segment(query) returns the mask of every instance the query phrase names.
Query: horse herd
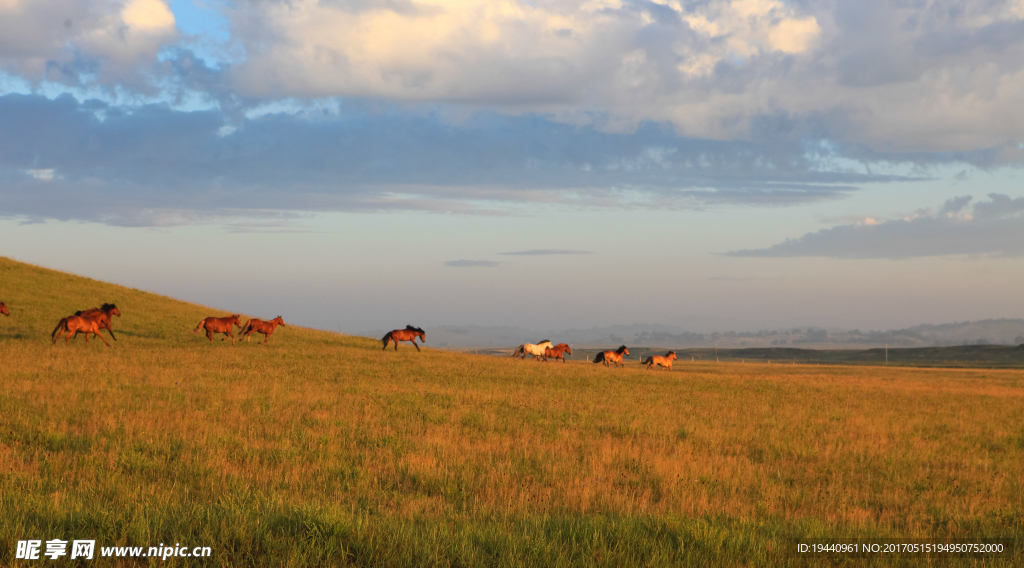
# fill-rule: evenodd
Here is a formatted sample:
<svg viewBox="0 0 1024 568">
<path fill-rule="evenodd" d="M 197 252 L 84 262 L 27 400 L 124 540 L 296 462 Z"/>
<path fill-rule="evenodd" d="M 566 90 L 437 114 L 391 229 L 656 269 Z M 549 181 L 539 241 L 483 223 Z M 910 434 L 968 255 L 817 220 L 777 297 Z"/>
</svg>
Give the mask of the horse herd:
<svg viewBox="0 0 1024 568">
<path fill-rule="evenodd" d="M 87 346 L 91 335 L 95 335 L 108 346 L 110 345 L 100 332 L 105 329 L 116 342 L 117 339 L 112 329 L 111 322 L 113 316 L 121 317 L 121 313 L 114 303 L 104 303 L 101 307 L 78 311 L 73 315 L 62 318 L 51 333 L 51 341 L 54 345 L 60 337 L 64 337 L 66 345 L 79 334 L 85 334 Z M 248 342 L 252 333 L 262 333 L 266 337 L 262 343 L 266 344 L 278 325 L 285 326 L 281 315 L 267 322 L 253 317 L 243 325 L 240 315 L 236 315 L 220 318 L 212 317 L 202 320 L 192 333 L 197 333 L 200 329 L 205 327 L 208 339 L 212 342 L 214 333 L 221 333 L 231 338 L 233 345 L 235 341 L 232 329 L 236 326 L 240 328 L 239 340 L 243 334 Z M 9 308 L 0 301 L 0 314 L 9 316 Z"/>
<path fill-rule="evenodd" d="M 534 360 L 547 362 L 549 358 L 561 359 L 564 364 L 564 353 L 572 354 L 571 348 L 563 342 L 554 346 L 550 340 L 545 339 L 536 344 L 526 343 L 521 345 L 514 350 L 510 356 L 524 359 L 528 355 L 532 355 Z M 619 349 L 600 352 L 594 358 L 594 363 L 602 363 L 606 366 L 613 365 L 624 366 L 623 357 L 629 355 L 628 348 L 623 344 Z M 670 351 L 663 356 L 652 355 L 640 363 L 650 369 L 656 364 L 666 370 L 672 370 L 672 362 L 678 358 L 674 351 Z"/>
<path fill-rule="evenodd" d="M 101 307 L 78 311 L 73 315 L 62 318 L 51 333 L 51 341 L 54 345 L 58 339 L 63 336 L 66 344 L 80 333 L 84 333 L 88 345 L 90 334 L 99 337 L 105 345 L 110 346 L 100 332 L 105 329 L 116 342 L 111 325 L 112 316 L 120 317 L 121 313 L 115 304 L 105 302 Z M 247 342 L 253 333 L 259 333 L 265 336 L 263 344 L 267 344 L 277 326 L 286 326 L 281 315 L 267 322 L 253 317 L 243 325 L 239 314 L 224 317 L 209 317 L 201 320 L 190 333 L 196 334 L 202 329 L 212 343 L 214 334 L 223 334 L 235 344 L 234 327 L 240 328 L 239 339 L 244 335 Z M 552 358 L 565 362 L 564 354 L 572 354 L 570 346 L 564 343 L 554 344 L 546 339 L 536 344 L 525 343 L 516 348 L 510 356 L 524 358 L 529 354 L 536 360 L 547 361 Z M 390 331 L 381 339 L 384 351 L 392 342 L 397 352 L 399 342 L 411 342 L 418 352 L 417 336 L 425 345 L 425 330 L 408 324 L 404 329 Z M 606 366 L 613 365 L 624 366 L 623 357 L 629 355 L 628 348 L 624 345 L 616 350 L 602 351 L 595 356 L 594 363 L 602 363 Z M 678 358 L 673 350 L 662 356 L 651 356 L 640 363 L 650 369 L 656 365 L 672 371 L 672 362 Z M 9 308 L 0 301 L 0 315 L 9 316 Z"/>
</svg>

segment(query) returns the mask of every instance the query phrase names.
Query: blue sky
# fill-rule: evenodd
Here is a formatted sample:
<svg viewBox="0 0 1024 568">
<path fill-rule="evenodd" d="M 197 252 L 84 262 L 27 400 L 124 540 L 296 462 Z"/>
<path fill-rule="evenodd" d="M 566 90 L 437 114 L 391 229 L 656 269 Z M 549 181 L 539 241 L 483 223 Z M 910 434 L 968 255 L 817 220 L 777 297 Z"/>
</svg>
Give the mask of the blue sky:
<svg viewBox="0 0 1024 568">
<path fill-rule="evenodd" d="M 382 0 L 203 1 L 191 0 L 0 0 L 0 254 L 236 311 L 353 332 L 405 325 L 476 324 L 555 329 L 621 323 L 662 323 L 750 329 L 814 325 L 869 329 L 1024 315 L 1024 302 L 1015 291 L 1024 267 L 1024 110 L 1024 2 L 936 0 L 911 4 L 757 0 L 708 0 L 699 2 Z"/>
</svg>

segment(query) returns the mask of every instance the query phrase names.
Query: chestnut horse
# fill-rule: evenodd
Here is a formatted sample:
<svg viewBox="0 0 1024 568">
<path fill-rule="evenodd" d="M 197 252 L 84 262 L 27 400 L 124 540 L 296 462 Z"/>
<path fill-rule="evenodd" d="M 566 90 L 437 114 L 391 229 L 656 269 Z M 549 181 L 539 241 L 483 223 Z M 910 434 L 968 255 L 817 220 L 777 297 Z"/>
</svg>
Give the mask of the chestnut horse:
<svg viewBox="0 0 1024 568">
<path fill-rule="evenodd" d="M 551 347 L 544 348 L 544 361 L 547 362 L 548 358 L 562 359 L 563 364 L 565 361 L 563 353 L 573 354 L 570 348 L 567 344 L 561 343 Z"/>
<path fill-rule="evenodd" d="M 66 324 L 69 317 L 82 317 L 97 320 L 100 329 L 106 329 L 114 340 L 117 340 L 112 331 L 110 320 L 113 315 L 120 317 L 121 314 L 115 304 L 104 304 L 99 308 L 94 308 L 82 311 L 76 311 L 74 315 L 61 319 L 57 325 L 51 333 L 51 338 L 54 342 L 59 330 L 62 335 L 66 330 Z M 78 333 L 86 333 L 83 329 L 74 333 L 71 338 L 77 337 Z"/>
<path fill-rule="evenodd" d="M 617 350 L 609 350 L 598 353 L 595 357 L 594 363 L 604 362 L 605 366 L 608 366 L 610 361 L 613 364 L 617 364 L 624 367 L 622 360 L 624 355 L 629 355 L 629 351 L 625 345 L 621 345 Z"/>
<path fill-rule="evenodd" d="M 200 321 L 196 327 L 191 333 L 195 334 L 201 329 L 205 329 L 207 338 L 212 342 L 214 333 L 220 333 L 224 334 L 232 339 L 232 344 L 235 344 L 235 338 L 232 332 L 234 326 L 243 327 L 240 321 L 240 315 L 236 314 L 220 318 L 214 317 L 209 317 Z"/>
<path fill-rule="evenodd" d="M 99 332 L 109 324 L 108 317 L 105 313 L 101 313 L 90 316 L 70 316 L 61 320 L 57 327 L 51 335 L 52 343 L 55 344 L 57 339 L 63 334 L 67 345 L 69 338 L 80 333 L 86 333 L 86 343 L 88 346 L 90 334 L 96 335 L 103 341 L 105 345 L 110 346 Z"/>
<path fill-rule="evenodd" d="M 673 351 L 669 351 L 663 356 L 654 355 L 649 357 L 640 364 L 647 365 L 648 370 L 652 368 L 654 365 L 658 365 L 669 371 L 672 370 L 673 361 L 677 359 L 677 354 Z"/>
<path fill-rule="evenodd" d="M 2 314 L 5 316 L 9 316 L 9 311 L 6 305 L 2 302 L 0 302 L 0 314 Z"/>
<path fill-rule="evenodd" d="M 510 356 L 514 357 L 519 356 L 524 359 L 526 355 L 532 355 L 535 361 L 536 359 L 544 357 L 545 350 L 553 346 L 550 340 L 545 339 L 535 344 L 525 343 L 516 348 Z"/>
<path fill-rule="evenodd" d="M 278 325 L 286 326 L 281 316 L 277 316 L 274 320 L 266 321 L 254 318 L 249 320 L 242 329 L 239 334 L 239 339 L 243 333 L 248 343 L 251 334 L 255 332 L 265 334 L 264 344 L 268 343 L 269 337 L 274 331 Z"/>
<path fill-rule="evenodd" d="M 74 316 L 91 317 L 95 317 L 101 314 L 105 314 L 106 318 L 101 323 L 101 328 L 107 330 L 110 334 L 112 339 L 116 340 L 111 327 L 112 316 L 121 317 L 119 309 L 113 304 L 104 303 L 100 308 L 93 308 L 81 311 L 76 311 Z M 78 337 L 76 332 L 75 337 Z"/>
<path fill-rule="evenodd" d="M 383 348 L 385 350 L 393 340 L 395 347 L 396 352 L 399 341 L 409 341 L 416 347 L 417 351 L 421 351 L 415 340 L 417 336 L 420 338 L 421 342 L 425 344 L 425 330 L 407 324 L 406 329 L 394 330 L 388 333 L 382 338 Z"/>
</svg>

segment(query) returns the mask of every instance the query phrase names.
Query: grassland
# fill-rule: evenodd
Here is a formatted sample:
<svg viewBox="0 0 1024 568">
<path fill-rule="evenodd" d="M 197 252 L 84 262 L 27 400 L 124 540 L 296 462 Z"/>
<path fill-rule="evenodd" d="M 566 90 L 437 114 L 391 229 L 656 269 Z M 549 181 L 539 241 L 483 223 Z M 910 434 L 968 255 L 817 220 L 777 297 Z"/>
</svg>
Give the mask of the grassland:
<svg viewBox="0 0 1024 568">
<path fill-rule="evenodd" d="M 217 313 L 206 308 L 0 259 L 0 298 L 11 307 L 11 317 L 0 319 L 0 565 L 15 565 L 13 543 L 24 538 L 96 539 L 98 545 L 151 546 L 169 542 L 213 547 L 213 561 L 149 560 L 151 565 L 324 566 L 770 566 L 796 563 L 788 552 L 795 537 L 1019 537 L 1024 531 L 1024 376 L 1020 371 L 682 362 L 674 373 L 607 368 L 587 363 L 550 364 L 410 347 L 383 353 L 377 341 L 288 326 L 277 331 L 269 345 L 216 343 L 187 333 L 200 318 Z M 116 302 L 124 315 L 113 323 L 120 339 L 109 349 L 99 343 L 50 346 L 48 334 L 61 315 L 107 301 Z M 920 566 L 920 559 L 900 558 L 884 565 Z M 963 565 L 1014 565 L 1016 559 Z"/>
</svg>

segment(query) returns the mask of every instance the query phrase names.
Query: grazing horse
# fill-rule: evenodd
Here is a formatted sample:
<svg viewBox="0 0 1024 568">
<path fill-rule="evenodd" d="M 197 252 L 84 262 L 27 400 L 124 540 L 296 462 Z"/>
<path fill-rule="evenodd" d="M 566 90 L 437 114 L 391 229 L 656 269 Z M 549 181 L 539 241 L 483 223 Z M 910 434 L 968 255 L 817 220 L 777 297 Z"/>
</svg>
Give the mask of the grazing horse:
<svg viewBox="0 0 1024 568">
<path fill-rule="evenodd" d="M 394 348 L 397 352 L 398 341 L 410 341 L 419 352 L 420 350 L 419 346 L 416 342 L 416 336 L 420 338 L 421 342 L 425 344 L 425 330 L 407 324 L 406 329 L 394 330 L 389 332 L 381 339 L 384 351 L 393 340 L 394 344 Z"/>
<path fill-rule="evenodd" d="M 274 331 L 278 325 L 286 326 L 281 316 L 277 316 L 274 320 L 266 321 L 254 318 L 248 321 L 239 333 L 239 339 L 243 333 L 248 343 L 251 334 L 255 332 L 265 334 L 264 345 L 269 341 L 269 337 Z"/>
<path fill-rule="evenodd" d="M 240 315 L 235 314 L 233 315 L 219 318 L 215 317 L 209 317 L 200 321 L 196 327 L 190 332 L 194 334 L 205 327 L 207 338 L 212 342 L 214 333 L 220 333 L 224 334 L 232 339 L 233 346 L 235 342 L 233 331 L 234 326 L 241 328 L 243 327 L 240 321 Z"/>
<path fill-rule="evenodd" d="M 647 365 L 648 370 L 652 368 L 654 365 L 658 365 L 669 371 L 672 370 L 673 361 L 677 359 L 677 354 L 673 351 L 669 351 L 663 356 L 654 355 L 649 357 L 640 364 Z"/>
<path fill-rule="evenodd" d="M 520 356 L 524 359 L 526 355 L 532 355 L 534 359 L 543 358 L 545 350 L 553 346 L 550 340 L 545 339 L 536 344 L 526 343 L 521 345 L 512 353 L 512 357 Z"/>
<path fill-rule="evenodd" d="M 9 311 L 6 305 L 2 302 L 0 302 L 0 314 L 2 314 L 5 316 L 9 316 Z"/>
<path fill-rule="evenodd" d="M 546 363 L 548 358 L 561 359 L 564 364 L 565 360 L 562 353 L 573 354 L 570 348 L 567 344 L 561 343 L 544 349 L 544 360 Z"/>
<path fill-rule="evenodd" d="M 108 318 L 105 314 L 101 313 L 92 317 L 88 316 L 71 316 L 62 319 L 58 326 L 51 335 L 52 343 L 55 344 L 57 339 L 63 334 L 67 345 L 69 338 L 80 332 L 86 334 L 86 343 L 88 346 L 90 334 L 96 335 L 103 341 L 105 345 L 110 346 L 99 332 L 110 322 L 103 322 Z"/>
<path fill-rule="evenodd" d="M 106 315 L 105 320 L 101 322 L 101 328 L 107 330 L 110 334 L 112 339 L 116 340 L 111 327 L 112 316 L 120 317 L 121 313 L 115 304 L 104 303 L 100 308 L 93 308 L 81 311 L 76 311 L 74 316 L 91 317 L 96 317 L 102 314 Z M 76 332 L 75 337 L 78 337 Z"/>
<path fill-rule="evenodd" d="M 609 362 L 613 364 L 617 364 L 624 367 L 622 360 L 624 355 L 629 355 L 629 351 L 625 345 L 621 345 L 617 350 L 609 350 L 598 353 L 595 357 L 594 363 L 604 362 L 605 366 L 609 366 Z"/>
</svg>

